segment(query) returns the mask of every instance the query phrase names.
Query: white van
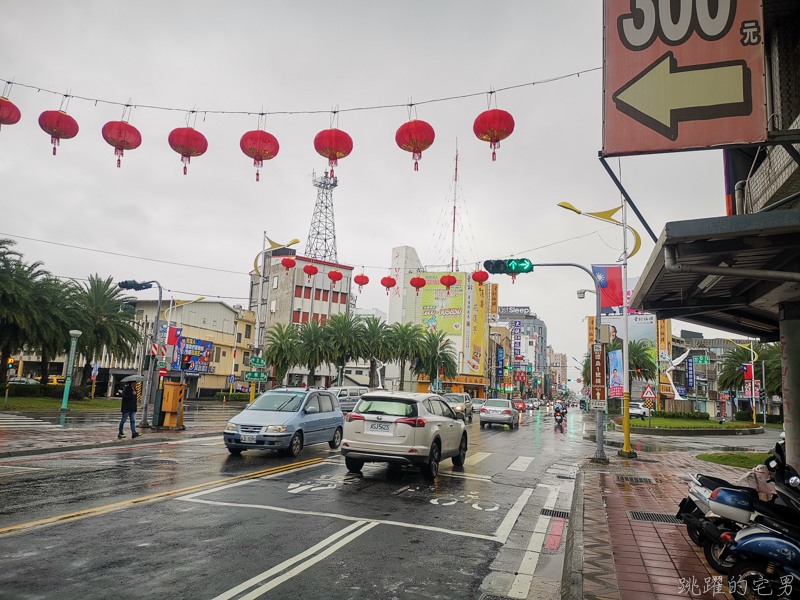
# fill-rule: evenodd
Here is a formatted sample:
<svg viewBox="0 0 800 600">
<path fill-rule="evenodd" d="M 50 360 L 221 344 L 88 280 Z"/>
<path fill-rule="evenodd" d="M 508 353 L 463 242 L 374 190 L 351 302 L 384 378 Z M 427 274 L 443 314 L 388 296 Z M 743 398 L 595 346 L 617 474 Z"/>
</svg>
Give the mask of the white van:
<svg viewBox="0 0 800 600">
<path fill-rule="evenodd" d="M 361 396 L 369 392 L 369 388 L 365 386 L 339 386 L 327 388 L 331 392 L 337 397 L 342 412 L 348 412 L 352 411 Z"/>
</svg>

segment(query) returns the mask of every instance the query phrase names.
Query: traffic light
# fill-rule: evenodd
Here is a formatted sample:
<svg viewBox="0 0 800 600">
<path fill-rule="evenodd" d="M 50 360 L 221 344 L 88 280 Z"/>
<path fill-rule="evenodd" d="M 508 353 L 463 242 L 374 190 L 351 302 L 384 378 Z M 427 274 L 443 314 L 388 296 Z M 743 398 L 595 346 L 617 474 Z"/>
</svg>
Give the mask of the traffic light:
<svg viewBox="0 0 800 600">
<path fill-rule="evenodd" d="M 180 366 L 182 371 L 186 370 L 190 370 L 191 366 L 191 355 L 182 355 L 181 360 L 181 362 Z"/>
<path fill-rule="evenodd" d="M 140 291 L 145 289 L 149 289 L 153 287 L 152 283 L 140 283 L 134 280 L 126 280 L 118 283 L 118 287 L 122 289 Z"/>
<path fill-rule="evenodd" d="M 15 366 L 15 360 L 16 359 L 9 357 L 7 361 L 7 365 L 8 369 L 13 369 Z"/>
<path fill-rule="evenodd" d="M 488 260 L 484 262 L 484 267 L 486 271 L 492 274 L 505 274 L 514 275 L 533 272 L 534 266 L 528 258 L 522 258 L 520 259 L 494 260 Z"/>
</svg>

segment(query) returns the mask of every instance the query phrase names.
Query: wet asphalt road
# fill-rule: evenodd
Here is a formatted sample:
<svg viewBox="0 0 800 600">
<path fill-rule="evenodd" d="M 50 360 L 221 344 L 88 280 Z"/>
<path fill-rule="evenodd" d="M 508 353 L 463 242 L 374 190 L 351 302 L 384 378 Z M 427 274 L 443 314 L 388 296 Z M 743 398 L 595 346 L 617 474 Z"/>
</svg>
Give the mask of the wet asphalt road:
<svg viewBox="0 0 800 600">
<path fill-rule="evenodd" d="M 296 460 L 270 451 L 249 451 L 238 457 L 229 455 L 219 438 L 199 438 L 176 443 L 76 452 L 0 462 L 0 598 L 267 598 L 478 598 L 484 593 L 521 598 L 558 598 L 568 515 L 541 510 L 568 511 L 577 464 L 594 453 L 594 444 L 583 439 L 584 415 L 574 409 L 561 429 L 554 425 L 551 413 L 529 411 L 518 429 L 480 429 L 477 418 L 469 427 L 470 445 L 465 467 L 456 469 L 448 459 L 442 463 L 440 477 L 429 483 L 415 468 L 392 470 L 380 464 L 366 466 L 361 474 L 349 474 L 339 453 L 324 445 L 308 446 Z"/>
</svg>

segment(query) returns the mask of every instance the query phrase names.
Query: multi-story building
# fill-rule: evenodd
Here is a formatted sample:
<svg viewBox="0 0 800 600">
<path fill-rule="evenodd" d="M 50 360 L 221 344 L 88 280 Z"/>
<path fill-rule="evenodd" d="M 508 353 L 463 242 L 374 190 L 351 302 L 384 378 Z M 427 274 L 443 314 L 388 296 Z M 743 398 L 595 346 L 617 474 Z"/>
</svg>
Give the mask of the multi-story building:
<svg viewBox="0 0 800 600">
<path fill-rule="evenodd" d="M 533 367 L 533 371 L 543 373 L 548 365 L 547 350 L 547 327 L 544 321 L 531 311 L 530 307 L 522 306 L 499 306 L 498 311 L 499 321 L 512 328 L 515 321 L 520 321 L 520 335 L 528 337 L 527 344 L 525 349 L 529 362 Z"/>
<path fill-rule="evenodd" d="M 547 346 L 548 373 L 551 385 L 551 393 L 555 394 L 560 391 L 567 389 L 567 356 L 563 353 L 556 353 L 552 346 Z"/>
</svg>

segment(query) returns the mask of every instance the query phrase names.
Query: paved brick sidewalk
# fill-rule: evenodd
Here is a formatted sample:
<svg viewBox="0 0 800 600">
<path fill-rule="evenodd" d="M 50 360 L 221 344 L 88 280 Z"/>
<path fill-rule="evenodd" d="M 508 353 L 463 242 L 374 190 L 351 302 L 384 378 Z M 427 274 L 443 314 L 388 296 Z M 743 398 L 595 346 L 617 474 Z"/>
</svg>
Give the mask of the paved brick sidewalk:
<svg viewBox="0 0 800 600">
<path fill-rule="evenodd" d="M 735 482 L 747 470 L 717 465 L 696 459 L 693 453 L 683 452 L 667 454 L 640 454 L 640 460 L 619 459 L 613 455 L 609 466 L 586 464 L 584 472 L 583 565 L 583 590 L 580 597 L 586 600 L 678 600 L 692 597 L 719 600 L 730 598 L 724 578 L 708 566 L 701 550 L 690 541 L 684 525 L 632 520 L 628 511 L 636 511 L 674 515 L 688 490 L 688 473 L 707 473 Z M 713 585 L 721 581 L 722 591 L 714 592 Z M 622 480 L 622 477 L 644 479 L 639 481 Z M 689 583 L 689 589 L 682 589 L 681 584 Z"/>
</svg>

